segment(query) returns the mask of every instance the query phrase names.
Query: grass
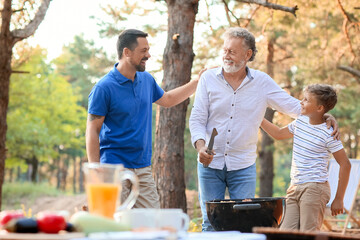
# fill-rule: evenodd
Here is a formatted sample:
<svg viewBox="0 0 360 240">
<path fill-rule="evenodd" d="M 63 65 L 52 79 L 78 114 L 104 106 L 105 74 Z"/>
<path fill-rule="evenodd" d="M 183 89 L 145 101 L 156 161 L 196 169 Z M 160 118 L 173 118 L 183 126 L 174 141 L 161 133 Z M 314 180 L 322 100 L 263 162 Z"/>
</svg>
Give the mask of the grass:
<svg viewBox="0 0 360 240">
<path fill-rule="evenodd" d="M 30 182 L 18 182 L 14 183 L 5 183 L 3 186 L 2 199 L 2 203 L 1 210 L 14 209 L 20 209 L 22 204 L 26 201 L 29 205 L 33 204 L 36 198 L 43 196 L 57 196 L 67 194 L 45 183 L 39 183 L 35 184 Z"/>
</svg>

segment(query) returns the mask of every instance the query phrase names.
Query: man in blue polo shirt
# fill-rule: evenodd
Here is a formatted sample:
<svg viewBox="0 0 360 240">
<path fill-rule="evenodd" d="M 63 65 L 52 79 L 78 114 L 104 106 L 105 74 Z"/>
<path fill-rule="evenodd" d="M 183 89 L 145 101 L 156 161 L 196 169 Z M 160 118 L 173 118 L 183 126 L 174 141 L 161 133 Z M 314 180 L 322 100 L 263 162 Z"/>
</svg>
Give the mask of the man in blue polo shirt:
<svg viewBox="0 0 360 240">
<path fill-rule="evenodd" d="M 160 208 L 159 198 L 151 170 L 152 140 L 152 102 L 164 107 L 171 107 L 178 104 L 188 98 L 196 89 L 198 79 L 170 91 L 164 92 L 149 73 L 145 71 L 146 61 L 150 58 L 148 42 L 146 38 L 149 34 L 133 29 L 124 30 L 119 36 L 117 43 L 117 49 L 119 62 L 115 64 L 113 69 L 94 86 L 89 96 L 88 116 L 86 134 L 86 143 L 87 155 L 89 162 L 98 162 L 114 164 L 120 163 L 135 173 L 139 179 L 139 198 L 133 207 L 142 208 Z"/>
</svg>

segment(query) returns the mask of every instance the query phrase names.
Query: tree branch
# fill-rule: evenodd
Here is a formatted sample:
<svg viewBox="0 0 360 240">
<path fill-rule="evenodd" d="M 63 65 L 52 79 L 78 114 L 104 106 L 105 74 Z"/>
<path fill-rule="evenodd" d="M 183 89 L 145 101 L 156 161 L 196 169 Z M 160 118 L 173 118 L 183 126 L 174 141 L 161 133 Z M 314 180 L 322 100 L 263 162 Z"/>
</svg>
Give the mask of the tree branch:
<svg viewBox="0 0 360 240">
<path fill-rule="evenodd" d="M 272 21 L 273 17 L 273 11 L 271 11 L 270 17 L 266 20 L 262 28 L 262 35 L 265 35 L 265 30 L 268 24 Z"/>
<path fill-rule="evenodd" d="M 177 48 L 178 50 L 180 45 L 179 44 L 178 38 L 179 40 L 180 35 L 181 34 L 177 33 L 172 36 L 172 40 L 174 41 L 174 46 L 173 44 L 172 48 L 177 50 Z"/>
<path fill-rule="evenodd" d="M 360 79 L 360 71 L 353 68 L 349 66 L 346 66 L 341 65 L 337 66 L 337 68 L 343 71 L 345 71 Z"/>
<path fill-rule="evenodd" d="M 28 74 L 31 72 L 27 71 L 21 71 L 13 70 L 10 72 L 20 74 Z"/>
<path fill-rule="evenodd" d="M 207 15 L 208 21 L 211 31 L 213 31 L 213 28 L 211 23 L 210 14 L 210 10 L 209 5 L 207 0 L 205 0 L 206 5 L 207 9 Z"/>
<path fill-rule="evenodd" d="M 343 25 L 343 30 L 346 40 L 348 43 L 352 57 L 352 58 L 351 62 L 353 63 L 356 57 L 356 55 L 353 49 L 348 30 L 348 23 L 353 23 L 353 21 L 351 20 L 349 15 L 345 10 L 342 5 L 341 0 L 337 0 L 338 4 L 339 7 L 342 13 L 344 18 Z"/>
<path fill-rule="evenodd" d="M 298 9 L 298 7 L 297 6 L 293 7 L 288 7 L 276 4 L 271 3 L 266 0 L 236 0 L 239 2 L 248 3 L 252 3 L 263 6 L 267 8 L 273 9 L 275 10 L 279 10 L 291 13 L 296 17 L 296 12 Z"/>
<path fill-rule="evenodd" d="M 13 13 L 24 11 L 24 8 L 22 8 L 20 9 L 12 10 Z"/>
<path fill-rule="evenodd" d="M 286 56 L 280 59 L 275 60 L 276 63 L 280 63 L 286 60 L 294 58 L 294 56 L 293 55 L 290 55 Z"/>
<path fill-rule="evenodd" d="M 247 19 L 246 18 L 247 22 L 244 26 L 246 29 L 248 25 L 251 21 L 255 14 L 258 10 L 260 7 L 261 6 L 257 6 L 253 12 L 252 13 L 249 19 Z"/>
<path fill-rule="evenodd" d="M 341 0 L 337 0 L 338 4 L 339 7 L 345 19 L 346 18 L 349 22 L 353 22 L 353 20 L 351 20 L 350 15 L 347 13 L 342 5 Z M 357 19 L 354 19 L 354 21 L 357 21 Z"/>
<path fill-rule="evenodd" d="M 227 15 L 227 19 L 228 17 L 229 24 L 231 24 L 231 20 L 228 13 L 230 12 L 232 16 L 236 19 L 238 27 L 239 25 L 240 27 L 240 22 L 239 18 L 236 17 L 234 13 L 230 10 L 226 1 L 224 0 L 221 1 L 225 4 L 224 5 Z"/>
<path fill-rule="evenodd" d="M 13 45 L 17 42 L 29 37 L 34 34 L 36 30 L 44 18 L 48 8 L 51 0 L 43 0 L 34 18 L 29 23 L 29 24 L 22 29 L 16 29 L 11 32 L 12 33 L 13 41 Z"/>
</svg>

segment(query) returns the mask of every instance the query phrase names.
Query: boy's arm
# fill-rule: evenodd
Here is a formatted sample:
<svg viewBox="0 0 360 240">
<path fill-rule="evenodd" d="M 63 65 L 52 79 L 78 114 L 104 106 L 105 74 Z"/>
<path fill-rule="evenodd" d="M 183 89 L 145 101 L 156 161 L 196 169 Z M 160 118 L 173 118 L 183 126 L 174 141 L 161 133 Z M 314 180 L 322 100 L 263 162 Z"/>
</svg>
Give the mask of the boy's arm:
<svg viewBox="0 0 360 240">
<path fill-rule="evenodd" d="M 344 150 L 345 149 L 342 149 L 332 154 L 338 163 L 340 167 L 339 174 L 339 178 L 337 190 L 333 203 L 331 204 L 331 208 L 332 216 L 334 216 L 338 214 L 343 213 L 343 201 L 350 174 L 351 164 Z"/>
<path fill-rule="evenodd" d="M 274 124 L 270 122 L 264 118 L 261 124 L 261 128 L 266 132 L 272 137 L 277 140 L 279 140 L 291 138 L 293 137 L 293 134 L 289 131 L 288 127 L 279 128 L 279 127 Z"/>
</svg>

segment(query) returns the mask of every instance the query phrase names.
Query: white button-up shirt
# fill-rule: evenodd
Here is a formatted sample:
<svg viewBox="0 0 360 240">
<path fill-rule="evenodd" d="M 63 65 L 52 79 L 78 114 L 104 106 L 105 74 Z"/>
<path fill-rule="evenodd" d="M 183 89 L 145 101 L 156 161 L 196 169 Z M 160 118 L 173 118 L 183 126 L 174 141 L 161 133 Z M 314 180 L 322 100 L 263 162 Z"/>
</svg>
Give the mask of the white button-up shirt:
<svg viewBox="0 0 360 240">
<path fill-rule="evenodd" d="M 250 166 L 255 163 L 259 127 L 264 117 L 267 106 L 273 108 L 292 117 L 296 117 L 300 114 L 301 108 L 300 101 L 292 97 L 277 85 L 272 78 L 265 73 L 257 70 L 251 69 L 247 67 L 247 75 L 239 87 L 234 91 L 230 84 L 224 78 L 221 67 L 219 68 L 210 69 L 203 73 L 197 87 L 194 104 L 189 121 L 191 135 L 191 139 L 193 144 L 200 139 L 204 139 L 208 144 L 213 128 L 217 129 L 218 134 L 215 139 L 213 148 L 216 154 L 208 167 L 223 170 L 225 163 L 228 171 L 243 169 Z"/>
</svg>

